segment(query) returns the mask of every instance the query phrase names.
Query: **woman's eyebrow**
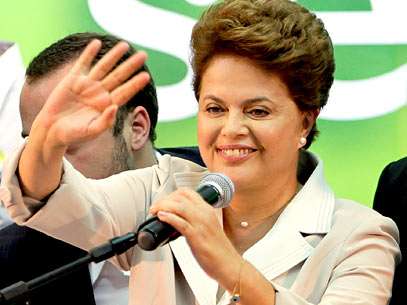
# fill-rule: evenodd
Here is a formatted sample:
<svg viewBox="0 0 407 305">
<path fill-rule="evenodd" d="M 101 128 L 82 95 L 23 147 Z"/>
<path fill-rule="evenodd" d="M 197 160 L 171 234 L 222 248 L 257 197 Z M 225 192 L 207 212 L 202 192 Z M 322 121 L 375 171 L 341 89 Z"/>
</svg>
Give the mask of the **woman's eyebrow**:
<svg viewBox="0 0 407 305">
<path fill-rule="evenodd" d="M 224 101 L 220 98 L 212 94 L 208 94 L 204 96 L 203 99 L 204 100 L 208 99 L 213 100 L 217 102 L 224 103 Z"/>
<path fill-rule="evenodd" d="M 271 99 L 265 96 L 259 96 L 255 97 L 252 98 L 248 99 L 247 99 L 242 102 L 245 104 L 252 104 L 257 102 L 266 101 L 270 102 L 271 103 L 275 103 Z"/>
<path fill-rule="evenodd" d="M 271 99 L 265 96 L 257 96 L 255 97 L 243 100 L 242 103 L 243 104 L 250 104 L 262 101 L 267 101 L 273 103 L 275 103 Z M 222 99 L 212 94 L 207 94 L 209 95 L 205 95 L 203 99 L 209 99 L 213 100 L 217 102 L 223 103 L 226 102 Z"/>
</svg>

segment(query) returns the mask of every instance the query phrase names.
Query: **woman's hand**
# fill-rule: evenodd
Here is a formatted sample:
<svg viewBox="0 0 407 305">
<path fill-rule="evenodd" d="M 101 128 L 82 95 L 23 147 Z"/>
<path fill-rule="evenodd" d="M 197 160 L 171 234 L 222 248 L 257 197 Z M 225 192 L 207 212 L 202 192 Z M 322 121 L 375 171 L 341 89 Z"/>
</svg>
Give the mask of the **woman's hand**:
<svg viewBox="0 0 407 305">
<path fill-rule="evenodd" d="M 242 258 L 225 234 L 215 212 L 215 208 L 212 207 L 203 200 L 197 192 L 186 188 L 180 188 L 165 198 L 156 202 L 150 210 L 151 213 L 158 216 L 160 220 L 171 225 L 186 238 L 194 256 L 202 268 L 207 274 L 218 282 L 224 289 L 228 290 L 231 294 L 236 293 L 240 295 L 240 299 L 239 304 L 262 304 L 275 305 L 275 292 L 274 288 L 268 280 L 253 266 Z"/>
<path fill-rule="evenodd" d="M 138 52 L 112 71 L 111 70 L 123 55 L 127 52 L 129 47 L 127 43 L 121 42 L 111 49 L 95 66 L 91 67 L 92 62 L 100 49 L 101 41 L 93 40 L 85 49 L 75 63 L 69 74 L 60 82 L 50 95 L 46 103 L 34 122 L 30 135 L 34 135 L 38 128 L 47 132 L 46 140 L 52 145 L 66 147 L 72 144 L 85 141 L 94 138 L 113 125 L 117 108 L 125 103 L 148 83 L 150 77 L 146 72 L 142 72 L 128 80 L 132 74 L 141 67 L 146 59 L 146 53 Z"/>
<path fill-rule="evenodd" d="M 113 125 L 118 107 L 124 104 L 147 84 L 150 78 L 146 72 L 141 72 L 130 78 L 130 76 L 142 66 L 146 59 L 146 53 L 138 52 L 117 67 L 112 69 L 120 59 L 127 51 L 129 47 L 127 43 L 121 41 L 99 60 L 97 64 L 91 67 L 92 62 L 100 49 L 102 43 L 98 40 L 94 40 L 87 46 L 73 66 L 71 70 L 52 92 L 32 125 L 28 142 L 22 153 L 19 163 L 18 171 L 20 184 L 25 195 L 37 199 L 43 199 L 56 189 L 59 185 L 62 173 L 62 158 L 69 146 L 75 144 L 95 138 Z"/>
<path fill-rule="evenodd" d="M 197 192 L 186 188 L 180 188 L 165 198 L 156 202 L 150 210 L 153 215 L 157 215 L 161 221 L 168 223 L 172 226 L 185 237 L 197 261 L 207 274 L 216 280 L 226 289 L 232 290 L 239 275 L 239 267 L 243 259 L 236 250 L 223 231 L 220 221 L 217 217 L 215 209 L 203 200 Z"/>
</svg>

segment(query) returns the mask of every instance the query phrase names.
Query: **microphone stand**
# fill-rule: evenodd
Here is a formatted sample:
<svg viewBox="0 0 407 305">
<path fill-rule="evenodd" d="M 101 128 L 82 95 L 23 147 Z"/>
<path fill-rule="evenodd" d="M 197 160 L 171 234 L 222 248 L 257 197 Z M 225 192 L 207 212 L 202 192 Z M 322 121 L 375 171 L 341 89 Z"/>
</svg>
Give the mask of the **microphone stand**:
<svg viewBox="0 0 407 305">
<path fill-rule="evenodd" d="M 137 233 L 133 232 L 126 233 L 127 234 L 111 239 L 106 243 L 92 249 L 88 253 L 88 254 L 72 262 L 33 279 L 27 282 L 20 281 L 0 290 L 0 305 L 12 305 L 19 304 L 19 302 L 24 302 L 25 304 L 29 304 L 29 298 L 31 293 L 39 288 L 44 286 L 58 279 L 67 275 L 92 262 L 98 263 L 107 259 L 115 255 L 119 255 L 137 244 Z"/>
</svg>

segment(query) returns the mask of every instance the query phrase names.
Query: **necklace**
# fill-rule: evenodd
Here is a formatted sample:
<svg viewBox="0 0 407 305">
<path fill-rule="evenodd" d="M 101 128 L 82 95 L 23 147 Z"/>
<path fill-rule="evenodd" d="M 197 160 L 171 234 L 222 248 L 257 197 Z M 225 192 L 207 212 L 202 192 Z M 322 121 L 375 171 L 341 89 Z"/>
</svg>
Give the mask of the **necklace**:
<svg viewBox="0 0 407 305">
<path fill-rule="evenodd" d="M 272 224 L 274 224 L 277 220 L 279 216 L 288 204 L 292 199 L 289 200 L 289 201 L 280 208 L 270 217 L 272 220 Z M 249 227 L 249 222 L 247 221 L 241 221 L 239 224 L 241 228 L 245 229 Z M 292 197 L 293 199 L 297 193 L 301 190 L 302 186 L 300 183 L 297 183 L 297 187 L 296 191 Z"/>
<path fill-rule="evenodd" d="M 270 217 L 269 218 L 271 221 L 272 226 L 276 221 L 281 213 L 284 209 L 287 204 L 285 204 Z M 249 226 L 249 222 L 247 221 L 241 221 L 240 223 L 240 227 L 244 229 L 247 229 Z"/>
<path fill-rule="evenodd" d="M 247 228 L 249 225 L 250 224 L 246 221 L 242 221 L 241 220 L 240 225 L 242 228 Z"/>
</svg>

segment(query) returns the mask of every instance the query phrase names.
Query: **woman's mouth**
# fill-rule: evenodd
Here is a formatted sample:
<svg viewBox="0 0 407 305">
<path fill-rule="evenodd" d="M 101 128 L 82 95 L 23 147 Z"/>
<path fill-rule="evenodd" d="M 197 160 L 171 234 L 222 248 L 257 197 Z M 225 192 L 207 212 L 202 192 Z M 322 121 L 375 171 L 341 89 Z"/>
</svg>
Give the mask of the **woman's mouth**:
<svg viewBox="0 0 407 305">
<path fill-rule="evenodd" d="M 228 148 L 224 147 L 226 148 L 217 148 L 217 152 L 221 157 L 227 161 L 232 162 L 242 161 L 245 160 L 250 157 L 250 155 L 256 151 L 258 151 L 256 149 L 244 147 L 242 148 Z"/>
</svg>

